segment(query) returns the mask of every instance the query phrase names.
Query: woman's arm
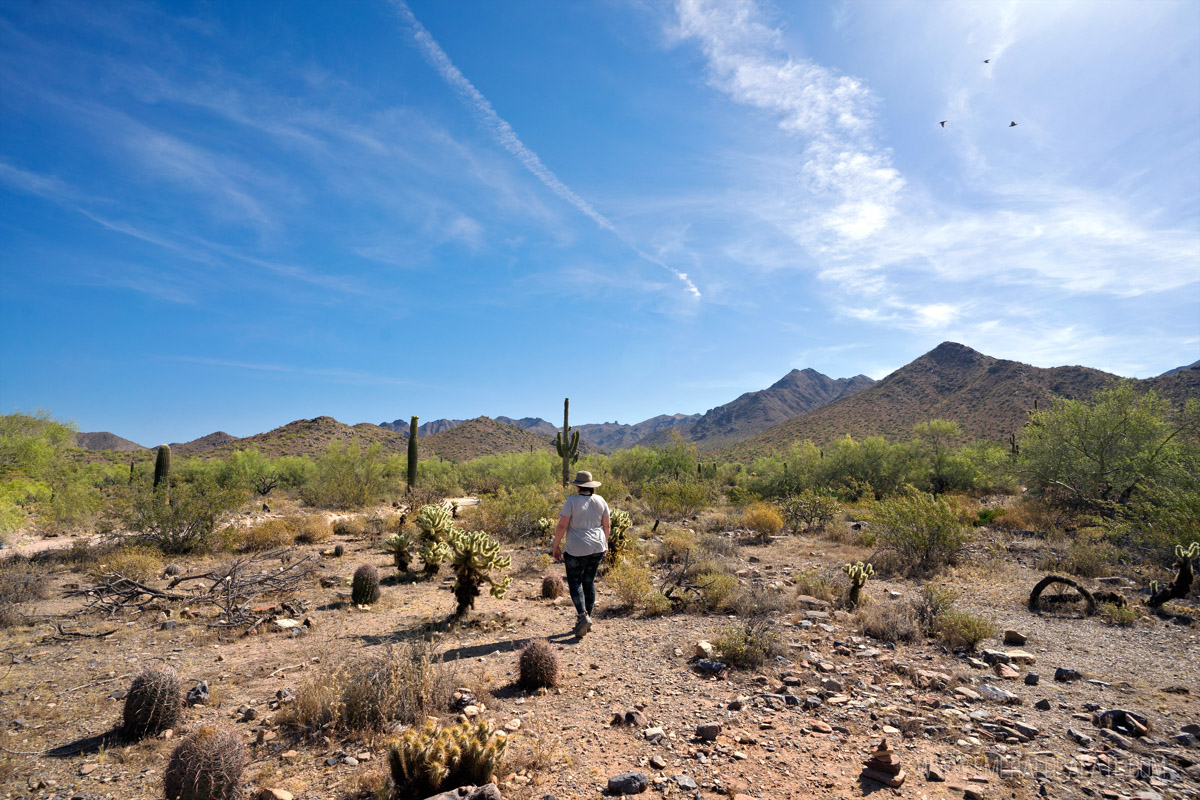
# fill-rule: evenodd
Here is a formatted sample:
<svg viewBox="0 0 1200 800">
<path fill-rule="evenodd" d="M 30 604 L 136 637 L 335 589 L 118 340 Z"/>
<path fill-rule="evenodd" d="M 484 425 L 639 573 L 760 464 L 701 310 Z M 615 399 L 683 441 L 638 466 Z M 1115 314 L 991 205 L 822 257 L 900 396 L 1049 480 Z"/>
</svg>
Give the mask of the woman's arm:
<svg viewBox="0 0 1200 800">
<path fill-rule="evenodd" d="M 570 518 L 569 516 L 560 516 L 555 530 L 553 542 L 553 559 L 557 562 L 562 562 L 562 555 L 561 544 L 568 527 Z"/>
<path fill-rule="evenodd" d="M 607 512 L 602 518 L 601 524 L 605 538 L 605 547 L 607 548 L 609 543 L 611 532 L 611 521 L 610 516 Z"/>
</svg>

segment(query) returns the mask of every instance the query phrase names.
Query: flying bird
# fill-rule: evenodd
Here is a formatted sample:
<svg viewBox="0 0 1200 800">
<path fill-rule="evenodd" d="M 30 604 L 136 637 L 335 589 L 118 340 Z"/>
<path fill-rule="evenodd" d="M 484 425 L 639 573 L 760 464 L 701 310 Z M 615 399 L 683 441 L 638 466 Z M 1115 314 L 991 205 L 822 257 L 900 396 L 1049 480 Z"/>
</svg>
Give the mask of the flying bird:
<svg viewBox="0 0 1200 800">
<path fill-rule="evenodd" d="M 1017 126 L 1017 123 L 1014 121 L 1010 121 L 1010 128 L 1013 127 Z"/>
<path fill-rule="evenodd" d="M 940 122 L 940 125 L 943 129 L 945 126 L 947 121 L 944 120 Z"/>
<path fill-rule="evenodd" d="M 990 59 L 985 59 L 983 62 L 983 63 L 988 64 L 990 63 Z"/>
</svg>

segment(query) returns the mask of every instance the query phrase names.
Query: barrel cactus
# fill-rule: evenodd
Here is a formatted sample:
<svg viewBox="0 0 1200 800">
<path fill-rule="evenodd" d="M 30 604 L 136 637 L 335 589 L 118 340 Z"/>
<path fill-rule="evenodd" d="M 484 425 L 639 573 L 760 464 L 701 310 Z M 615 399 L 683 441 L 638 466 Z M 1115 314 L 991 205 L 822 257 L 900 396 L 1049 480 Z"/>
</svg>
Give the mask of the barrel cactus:
<svg viewBox="0 0 1200 800">
<path fill-rule="evenodd" d="M 545 599 L 555 599 L 563 596 L 565 592 L 563 581 L 558 575 L 548 574 L 542 578 L 541 597 Z"/>
<path fill-rule="evenodd" d="M 246 762 L 245 747 L 239 734 L 227 726 L 205 725 L 181 741 L 172 754 L 164 775 L 164 789 L 167 800 L 235 800 L 242 795 L 241 775 Z"/>
<path fill-rule="evenodd" d="M 496 735 L 490 724 L 484 721 L 463 721 L 449 727 L 442 727 L 428 719 L 424 725 L 406 730 L 389 750 L 388 760 L 396 798 L 425 798 L 442 790 L 467 785 L 483 785 L 489 783 L 502 766 L 506 740 Z"/>
<path fill-rule="evenodd" d="M 166 665 L 148 667 L 140 672 L 131 685 L 125 699 L 123 718 L 123 731 L 131 738 L 140 738 L 159 733 L 164 730 L 176 727 L 185 705 L 183 681 L 174 669 Z"/>
<path fill-rule="evenodd" d="M 356 605 L 369 605 L 377 601 L 380 595 L 379 586 L 380 577 L 378 568 L 370 564 L 365 564 L 357 567 L 352 580 L 352 602 Z"/>
<path fill-rule="evenodd" d="M 556 654 L 547 641 L 543 639 L 535 639 L 527 644 L 522 650 L 519 659 L 519 685 L 527 689 L 550 688 L 557 685 L 558 666 Z"/>
<path fill-rule="evenodd" d="M 490 585 L 490 594 L 497 599 L 503 599 L 512 582 L 511 575 L 499 580 L 492 575 L 493 571 L 507 569 L 511 564 L 511 556 L 500 556 L 500 543 L 484 531 L 474 531 L 468 532 L 452 529 L 450 537 L 450 561 L 456 576 L 454 591 L 457 602 L 454 618 L 462 618 L 471 610 L 485 583 Z"/>
</svg>

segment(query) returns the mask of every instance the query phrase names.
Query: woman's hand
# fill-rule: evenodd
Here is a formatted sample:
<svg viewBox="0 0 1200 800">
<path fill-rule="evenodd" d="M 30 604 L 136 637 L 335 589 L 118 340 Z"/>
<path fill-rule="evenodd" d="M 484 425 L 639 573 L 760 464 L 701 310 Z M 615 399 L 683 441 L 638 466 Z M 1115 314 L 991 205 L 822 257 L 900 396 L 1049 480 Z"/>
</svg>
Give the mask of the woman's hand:
<svg viewBox="0 0 1200 800">
<path fill-rule="evenodd" d="M 560 547 L 556 544 L 553 549 L 552 555 L 555 562 L 562 562 L 562 553 Z"/>
</svg>

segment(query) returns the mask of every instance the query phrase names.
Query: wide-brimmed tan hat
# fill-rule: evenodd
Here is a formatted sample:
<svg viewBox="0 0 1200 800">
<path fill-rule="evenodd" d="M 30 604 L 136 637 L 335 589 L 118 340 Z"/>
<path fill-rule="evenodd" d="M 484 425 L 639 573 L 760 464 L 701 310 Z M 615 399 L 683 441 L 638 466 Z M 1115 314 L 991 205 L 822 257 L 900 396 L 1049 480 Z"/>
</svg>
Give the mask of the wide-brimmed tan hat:
<svg viewBox="0 0 1200 800">
<path fill-rule="evenodd" d="M 601 482 L 592 480 L 592 475 L 589 471 L 581 470 L 576 473 L 575 480 L 570 482 L 573 485 L 583 488 L 596 488 L 601 486 Z"/>
</svg>

